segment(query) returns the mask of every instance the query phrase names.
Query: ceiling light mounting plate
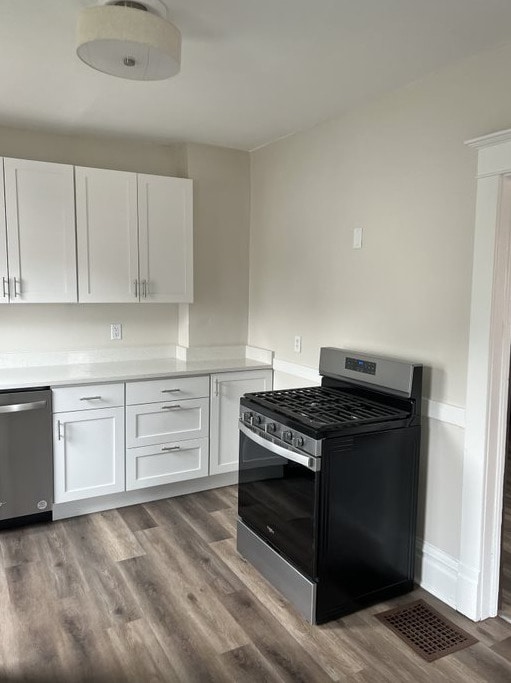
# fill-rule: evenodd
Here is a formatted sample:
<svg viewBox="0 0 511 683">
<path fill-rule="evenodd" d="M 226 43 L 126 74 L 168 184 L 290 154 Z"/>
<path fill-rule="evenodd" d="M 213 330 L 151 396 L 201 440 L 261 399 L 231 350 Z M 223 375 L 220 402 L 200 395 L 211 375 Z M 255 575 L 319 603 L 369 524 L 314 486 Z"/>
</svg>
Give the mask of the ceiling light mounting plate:
<svg viewBox="0 0 511 683">
<path fill-rule="evenodd" d="M 166 19 L 168 18 L 168 9 L 165 3 L 161 0 L 141 0 L 138 2 L 126 0 L 126 4 L 130 6 L 138 5 L 147 11 Z M 124 0 L 100 0 L 99 4 L 106 5 L 115 5 L 119 6 L 124 4 Z"/>
<path fill-rule="evenodd" d="M 147 7 L 143 4 L 134 0 L 113 0 L 109 3 L 116 6 L 126 7 L 143 11 L 147 11 Z"/>
</svg>

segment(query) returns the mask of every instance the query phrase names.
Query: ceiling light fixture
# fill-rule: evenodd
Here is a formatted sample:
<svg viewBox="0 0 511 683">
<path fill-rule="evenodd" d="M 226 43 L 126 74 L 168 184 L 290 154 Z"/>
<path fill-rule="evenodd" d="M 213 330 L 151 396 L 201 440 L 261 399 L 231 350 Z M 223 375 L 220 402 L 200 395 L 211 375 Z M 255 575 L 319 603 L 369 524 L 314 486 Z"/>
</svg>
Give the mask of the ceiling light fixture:
<svg viewBox="0 0 511 683">
<path fill-rule="evenodd" d="M 127 0 L 109 0 L 103 5 L 85 8 L 80 14 L 77 29 L 77 54 L 80 59 L 92 68 L 117 77 L 136 80 L 159 80 L 169 78 L 177 74 L 180 70 L 181 50 L 181 35 L 178 29 L 163 16 L 167 8 L 158 0 L 148 0 L 144 3 Z"/>
</svg>

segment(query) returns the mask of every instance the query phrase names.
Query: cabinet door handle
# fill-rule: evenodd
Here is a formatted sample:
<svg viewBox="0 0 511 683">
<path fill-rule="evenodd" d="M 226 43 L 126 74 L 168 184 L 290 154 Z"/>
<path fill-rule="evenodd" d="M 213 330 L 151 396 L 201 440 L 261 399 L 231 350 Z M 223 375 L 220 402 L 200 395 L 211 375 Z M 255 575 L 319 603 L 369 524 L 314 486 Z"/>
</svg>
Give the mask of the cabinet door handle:
<svg viewBox="0 0 511 683">
<path fill-rule="evenodd" d="M 6 298 L 9 296 L 9 282 L 8 278 L 4 277 L 2 277 L 3 297 Z"/>
<path fill-rule="evenodd" d="M 63 437 L 61 430 L 61 426 L 62 424 L 60 420 L 58 420 L 57 425 L 57 435 L 59 442 Z"/>
<path fill-rule="evenodd" d="M 16 297 L 20 296 L 22 292 L 21 287 L 21 279 L 17 279 L 16 277 L 13 278 L 14 288 L 14 296 Z"/>
<path fill-rule="evenodd" d="M 166 389 L 161 391 L 161 393 L 174 393 L 179 392 L 182 390 L 179 388 L 176 388 L 172 389 Z"/>
<path fill-rule="evenodd" d="M 147 280 L 143 279 L 145 280 L 142 280 L 142 296 L 143 298 L 147 298 L 148 284 Z"/>
<path fill-rule="evenodd" d="M 181 407 L 178 403 L 177 405 L 165 405 L 160 408 L 163 410 L 174 410 L 181 409 Z"/>
<path fill-rule="evenodd" d="M 82 401 L 99 400 L 103 397 L 99 395 L 95 396 L 90 396 L 82 397 L 78 400 Z"/>
<path fill-rule="evenodd" d="M 218 397 L 219 395 L 219 381 L 217 377 L 215 380 L 215 396 Z"/>
<path fill-rule="evenodd" d="M 136 278 L 134 281 L 134 296 L 137 300 L 138 298 L 138 281 Z"/>
<path fill-rule="evenodd" d="M 166 447 L 165 446 L 161 448 L 161 451 L 165 452 L 176 451 L 181 449 L 181 447 L 180 446 L 176 446 Z"/>
</svg>

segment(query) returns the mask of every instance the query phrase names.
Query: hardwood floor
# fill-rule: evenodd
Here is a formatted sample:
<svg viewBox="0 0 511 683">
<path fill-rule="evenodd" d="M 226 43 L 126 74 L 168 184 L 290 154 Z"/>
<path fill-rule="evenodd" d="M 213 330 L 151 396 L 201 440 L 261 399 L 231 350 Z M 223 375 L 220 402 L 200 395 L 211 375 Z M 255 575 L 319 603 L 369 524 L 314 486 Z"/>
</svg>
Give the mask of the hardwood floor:
<svg viewBox="0 0 511 683">
<path fill-rule="evenodd" d="M 69 683 L 244 682 L 304 682 L 349 681 L 354 683 L 472 681 L 511 681 L 511 625 L 496 618 L 475 625 L 421 590 L 319 627 L 308 625 L 253 568 L 238 556 L 235 549 L 236 487 L 227 488 L 0 533 L 0 681 L 7 683 Z M 423 661 L 374 617 L 375 613 L 420 596 L 479 639 L 477 645 L 429 664 Z"/>
</svg>

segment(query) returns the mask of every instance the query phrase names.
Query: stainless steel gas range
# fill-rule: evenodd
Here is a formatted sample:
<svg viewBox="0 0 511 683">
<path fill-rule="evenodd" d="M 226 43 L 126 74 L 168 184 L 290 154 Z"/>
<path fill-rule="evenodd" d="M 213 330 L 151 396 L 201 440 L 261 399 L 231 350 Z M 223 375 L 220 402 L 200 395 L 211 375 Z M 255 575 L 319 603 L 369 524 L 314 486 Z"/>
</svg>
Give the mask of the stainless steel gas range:
<svg viewBox="0 0 511 683">
<path fill-rule="evenodd" d="M 247 394 L 241 399 L 240 412 L 239 490 L 237 548 L 311 623 L 322 623 L 369 605 L 413 589 L 422 378 L 422 365 L 334 348 L 322 348 L 320 356 L 321 386 Z"/>
</svg>

